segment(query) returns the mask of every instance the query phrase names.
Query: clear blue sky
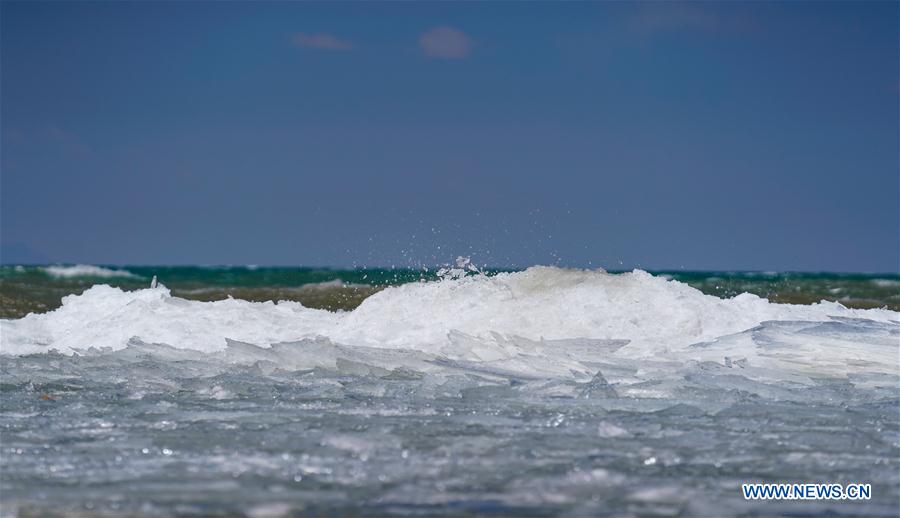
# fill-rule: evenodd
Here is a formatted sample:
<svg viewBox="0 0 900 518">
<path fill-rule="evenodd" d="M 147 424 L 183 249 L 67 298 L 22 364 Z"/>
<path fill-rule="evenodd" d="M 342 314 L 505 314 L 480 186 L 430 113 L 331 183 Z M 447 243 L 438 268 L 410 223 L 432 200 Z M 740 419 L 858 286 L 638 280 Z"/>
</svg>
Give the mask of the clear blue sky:
<svg viewBox="0 0 900 518">
<path fill-rule="evenodd" d="M 432 265 L 462 254 L 495 266 L 523 266 L 537 263 L 618 268 L 895 271 L 899 270 L 898 97 L 900 93 L 898 2 L 520 3 L 425 3 L 5 2 L 0 3 L 2 152 L 0 232 L 3 260 L 135 264 Z"/>
</svg>

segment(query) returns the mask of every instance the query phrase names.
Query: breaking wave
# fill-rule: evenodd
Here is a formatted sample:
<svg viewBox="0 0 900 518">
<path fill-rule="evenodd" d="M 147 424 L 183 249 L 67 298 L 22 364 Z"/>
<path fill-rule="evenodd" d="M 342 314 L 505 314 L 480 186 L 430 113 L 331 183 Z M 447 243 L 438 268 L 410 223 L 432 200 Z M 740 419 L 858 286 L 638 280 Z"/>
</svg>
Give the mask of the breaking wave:
<svg viewBox="0 0 900 518">
<path fill-rule="evenodd" d="M 43 267 L 44 272 L 53 277 L 60 278 L 90 277 L 101 278 L 112 278 L 123 277 L 136 278 L 138 276 L 126 270 L 118 269 L 111 269 L 93 265 L 77 264 L 79 265 L 61 266 L 60 265 Z"/>
<path fill-rule="evenodd" d="M 896 461 L 900 375 L 900 313 L 886 309 L 854 310 L 832 302 L 804 305 L 775 304 L 747 293 L 726 300 L 705 294 L 685 284 L 639 271 L 621 274 L 541 267 L 486 276 L 462 267 L 444 273 L 443 280 L 385 287 L 347 313 L 312 309 L 295 302 L 193 301 L 177 297 L 164 287 L 127 291 L 103 285 L 64 298 L 59 310 L 0 322 L 0 412 L 3 416 L 4 494 L 0 515 L 82 514 L 88 508 L 102 515 L 176 514 L 477 514 L 726 516 L 756 514 L 825 514 L 851 504 L 853 514 L 895 516 L 900 486 Z M 851 503 L 745 502 L 738 487 L 748 476 L 759 481 L 855 479 L 873 483 L 872 501 Z"/>
<path fill-rule="evenodd" d="M 102 285 L 64 298 L 61 309 L 0 322 L 1 354 L 15 356 L 44 353 L 92 355 L 126 349 L 189 358 L 252 364 L 261 361 L 293 368 L 356 369 L 433 373 L 462 371 L 492 376 L 589 381 L 602 369 L 606 381 L 646 395 L 658 390 L 641 384 L 699 368 L 727 369 L 749 379 L 768 383 L 811 384 L 820 379 L 851 378 L 858 384 L 897 383 L 900 313 L 884 309 L 854 310 L 829 301 L 807 306 L 776 304 L 748 293 L 726 300 L 704 294 L 688 285 L 639 271 L 621 274 L 534 266 L 522 272 L 472 276 L 395 286 L 371 296 L 352 312 L 333 312 L 307 308 L 296 302 L 258 303 L 231 299 L 212 302 L 190 301 L 172 296 L 166 287 L 129 291 Z"/>
</svg>

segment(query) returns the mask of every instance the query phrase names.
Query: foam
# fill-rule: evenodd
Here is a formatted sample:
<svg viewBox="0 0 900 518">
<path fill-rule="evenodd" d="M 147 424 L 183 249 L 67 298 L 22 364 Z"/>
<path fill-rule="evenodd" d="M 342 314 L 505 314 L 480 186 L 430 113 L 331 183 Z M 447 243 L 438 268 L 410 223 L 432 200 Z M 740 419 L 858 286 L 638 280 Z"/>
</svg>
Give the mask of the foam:
<svg viewBox="0 0 900 518">
<path fill-rule="evenodd" d="M 872 284 L 876 285 L 877 287 L 884 288 L 900 288 L 900 281 L 892 279 L 885 279 L 877 278 L 871 280 Z"/>
<path fill-rule="evenodd" d="M 138 276 L 126 270 L 116 270 L 93 265 L 79 264 L 68 266 L 50 266 L 42 268 L 48 275 L 59 278 L 88 277 L 106 278 L 125 277 L 138 277 Z"/>
<path fill-rule="evenodd" d="M 534 266 L 522 272 L 470 276 L 391 287 L 369 297 L 356 309 L 345 314 L 307 308 L 294 301 L 256 303 L 231 299 L 212 302 L 189 301 L 172 296 L 166 287 L 128 291 L 103 285 L 94 286 L 82 294 L 66 296 L 59 310 L 0 322 L 0 354 L 16 356 L 54 351 L 69 355 L 95 349 L 121 350 L 134 343 L 157 344 L 204 353 L 229 353 L 229 340 L 265 349 L 277 344 L 318 344 L 341 349 L 344 360 L 364 351 L 367 363 L 383 349 L 416 353 L 416 369 L 423 363 L 509 376 L 591 378 L 603 363 L 617 365 L 621 373 L 613 382 L 642 379 L 701 361 L 754 374 L 755 379 L 798 380 L 866 374 L 898 375 L 897 356 L 900 343 L 900 313 L 884 309 L 855 310 L 826 301 L 808 306 L 777 304 L 747 293 L 727 300 L 705 295 L 688 285 L 639 271 L 621 274 Z M 379 368 L 406 367 L 407 356 L 386 353 Z"/>
</svg>

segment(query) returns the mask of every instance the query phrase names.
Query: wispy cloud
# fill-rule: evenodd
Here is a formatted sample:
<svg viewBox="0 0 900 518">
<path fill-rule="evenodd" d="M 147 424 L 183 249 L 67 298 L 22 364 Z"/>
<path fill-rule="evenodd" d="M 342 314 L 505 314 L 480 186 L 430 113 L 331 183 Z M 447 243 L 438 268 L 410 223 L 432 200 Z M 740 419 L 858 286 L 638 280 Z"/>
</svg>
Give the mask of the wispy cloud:
<svg viewBox="0 0 900 518">
<path fill-rule="evenodd" d="M 333 51 L 346 51 L 351 50 L 355 47 L 350 41 L 339 38 L 331 34 L 325 33 L 296 33 L 291 38 L 291 43 L 295 46 L 303 48 L 308 48 Z"/>
<path fill-rule="evenodd" d="M 641 4 L 638 10 L 632 19 L 632 26 L 637 32 L 648 34 L 665 31 L 684 29 L 714 29 L 719 26 L 720 20 L 717 14 L 697 4 L 678 2 L 647 2 Z"/>
<path fill-rule="evenodd" d="M 473 46 L 471 38 L 467 34 L 451 27 L 443 26 L 430 29 L 422 34 L 419 39 L 419 44 L 424 54 L 429 57 L 440 59 L 463 59 L 469 56 Z"/>
</svg>

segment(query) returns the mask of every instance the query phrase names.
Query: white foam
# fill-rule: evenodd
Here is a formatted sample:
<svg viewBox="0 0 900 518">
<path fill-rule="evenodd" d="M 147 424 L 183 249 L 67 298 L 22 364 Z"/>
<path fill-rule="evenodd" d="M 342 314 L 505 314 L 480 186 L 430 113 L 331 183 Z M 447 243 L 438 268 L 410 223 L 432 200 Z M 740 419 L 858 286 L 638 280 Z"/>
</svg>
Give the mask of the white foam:
<svg viewBox="0 0 900 518">
<path fill-rule="evenodd" d="M 86 277 L 108 278 L 121 277 L 139 277 L 125 269 L 117 270 L 91 265 L 79 264 L 68 266 L 50 266 L 42 268 L 46 273 L 54 277 L 61 278 Z"/>
<path fill-rule="evenodd" d="M 227 350 L 228 339 L 267 348 L 277 343 L 308 341 L 366 349 L 366 354 L 385 349 L 412 351 L 449 366 L 536 377 L 591 376 L 603 361 L 638 361 L 637 371 L 665 370 L 666 361 L 683 366 L 696 361 L 716 362 L 726 368 L 757 369 L 757 377 L 840 376 L 862 372 L 898 374 L 897 359 L 900 313 L 883 309 L 855 310 L 830 301 L 807 306 L 776 304 L 747 293 L 727 300 L 705 295 L 687 285 L 638 271 L 621 274 L 534 266 L 523 272 L 471 276 L 388 288 L 366 299 L 359 308 L 342 314 L 307 308 L 296 302 L 258 303 L 232 299 L 212 302 L 190 301 L 171 296 L 165 287 L 127 292 L 103 284 L 63 299 L 63 306 L 53 312 L 0 321 L 0 354 L 21 355 L 56 350 L 66 355 L 93 348 L 121 349 L 136 341 L 212 353 Z"/>
<path fill-rule="evenodd" d="M 331 280 L 305 284 L 300 286 L 299 289 L 302 289 L 314 291 L 324 291 L 339 288 L 371 288 L 372 286 L 368 284 L 362 284 L 346 282 L 339 278 Z"/>
</svg>

